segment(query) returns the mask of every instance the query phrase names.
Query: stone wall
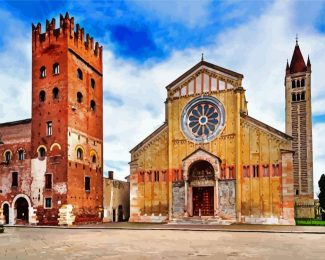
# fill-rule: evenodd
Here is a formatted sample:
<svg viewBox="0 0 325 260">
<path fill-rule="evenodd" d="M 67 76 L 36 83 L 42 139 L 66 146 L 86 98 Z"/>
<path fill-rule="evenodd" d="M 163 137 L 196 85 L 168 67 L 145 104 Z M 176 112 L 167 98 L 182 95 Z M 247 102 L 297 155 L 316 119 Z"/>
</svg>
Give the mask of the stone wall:
<svg viewBox="0 0 325 260">
<path fill-rule="evenodd" d="M 185 195 L 185 189 L 184 182 L 173 182 L 172 187 L 172 196 L 173 200 L 172 205 L 173 217 L 180 217 L 184 215 L 184 211 Z"/>
<path fill-rule="evenodd" d="M 235 180 L 225 180 L 223 181 L 219 181 L 219 187 L 218 185 L 219 195 L 219 211 L 226 216 L 232 217 L 236 217 L 235 204 L 236 199 L 235 192 L 235 184 L 236 184 Z"/>
</svg>

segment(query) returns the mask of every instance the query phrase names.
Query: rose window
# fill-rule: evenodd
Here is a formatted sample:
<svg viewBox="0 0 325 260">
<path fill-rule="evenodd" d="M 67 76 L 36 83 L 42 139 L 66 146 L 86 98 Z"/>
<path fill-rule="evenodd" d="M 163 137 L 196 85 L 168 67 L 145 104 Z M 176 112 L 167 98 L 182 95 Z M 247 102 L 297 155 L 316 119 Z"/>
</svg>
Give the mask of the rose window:
<svg viewBox="0 0 325 260">
<path fill-rule="evenodd" d="M 206 97 L 202 96 L 192 100 L 184 109 L 182 115 L 182 123 L 181 127 L 186 136 L 193 141 L 198 142 L 206 142 L 210 141 L 216 137 L 220 133 L 224 126 L 225 122 L 225 115 L 223 106 L 220 101 L 215 98 L 211 97 Z"/>
</svg>

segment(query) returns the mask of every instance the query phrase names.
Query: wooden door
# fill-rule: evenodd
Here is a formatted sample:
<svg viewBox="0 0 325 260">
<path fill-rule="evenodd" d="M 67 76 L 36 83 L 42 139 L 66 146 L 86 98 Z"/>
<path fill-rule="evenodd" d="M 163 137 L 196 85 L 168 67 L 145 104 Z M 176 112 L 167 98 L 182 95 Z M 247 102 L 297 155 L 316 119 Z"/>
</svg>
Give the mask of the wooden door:
<svg viewBox="0 0 325 260">
<path fill-rule="evenodd" d="M 213 216 L 214 214 L 214 187 L 194 187 L 192 188 L 193 194 L 193 215 L 195 216 L 199 216 L 201 211 L 201 216 Z"/>
</svg>

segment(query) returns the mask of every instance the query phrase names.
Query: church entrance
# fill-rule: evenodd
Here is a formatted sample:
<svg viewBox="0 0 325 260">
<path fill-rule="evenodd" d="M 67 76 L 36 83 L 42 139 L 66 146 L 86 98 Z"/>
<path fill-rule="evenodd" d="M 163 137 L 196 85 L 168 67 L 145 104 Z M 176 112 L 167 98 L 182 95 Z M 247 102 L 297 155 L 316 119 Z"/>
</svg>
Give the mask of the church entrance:
<svg viewBox="0 0 325 260">
<path fill-rule="evenodd" d="M 24 224 L 28 223 L 29 216 L 28 215 L 28 209 L 29 205 L 26 199 L 22 197 L 19 197 L 15 203 L 16 217 L 16 224 Z"/>
<path fill-rule="evenodd" d="M 213 216 L 214 214 L 214 187 L 194 187 L 192 188 L 193 194 L 193 216 Z"/>
</svg>

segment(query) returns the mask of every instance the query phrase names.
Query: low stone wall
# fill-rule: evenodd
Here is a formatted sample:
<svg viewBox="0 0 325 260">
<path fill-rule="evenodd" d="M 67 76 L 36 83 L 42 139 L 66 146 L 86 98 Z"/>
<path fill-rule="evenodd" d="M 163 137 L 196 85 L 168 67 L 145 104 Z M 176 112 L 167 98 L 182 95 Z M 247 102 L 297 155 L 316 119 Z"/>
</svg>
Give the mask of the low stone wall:
<svg viewBox="0 0 325 260">
<path fill-rule="evenodd" d="M 184 216 L 185 198 L 185 189 L 184 182 L 173 182 L 172 187 L 172 199 L 173 197 L 172 207 L 173 217 L 180 217 Z"/>
</svg>

